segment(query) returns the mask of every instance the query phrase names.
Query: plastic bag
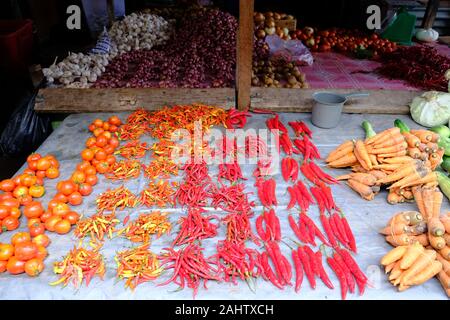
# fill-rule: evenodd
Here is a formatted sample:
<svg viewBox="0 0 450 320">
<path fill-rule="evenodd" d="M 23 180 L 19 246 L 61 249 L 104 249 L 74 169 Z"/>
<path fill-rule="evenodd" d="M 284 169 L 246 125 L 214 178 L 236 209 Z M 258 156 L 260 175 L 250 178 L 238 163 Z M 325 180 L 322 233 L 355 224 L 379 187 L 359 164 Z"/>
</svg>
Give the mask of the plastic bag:
<svg viewBox="0 0 450 320">
<path fill-rule="evenodd" d="M 282 40 L 279 36 L 275 35 L 270 35 L 265 38 L 265 40 L 269 47 L 271 59 L 282 59 L 288 62 L 296 63 L 298 65 L 312 65 L 314 60 L 312 55 L 308 48 L 299 40 Z"/>
<path fill-rule="evenodd" d="M 34 151 L 48 136 L 52 131 L 49 117 L 44 115 L 38 115 L 34 110 L 35 99 L 37 94 L 37 90 L 36 92 L 26 95 L 19 106 L 13 113 L 0 137 L 0 149 L 3 154 L 12 155 L 23 153 L 29 153 Z"/>
</svg>

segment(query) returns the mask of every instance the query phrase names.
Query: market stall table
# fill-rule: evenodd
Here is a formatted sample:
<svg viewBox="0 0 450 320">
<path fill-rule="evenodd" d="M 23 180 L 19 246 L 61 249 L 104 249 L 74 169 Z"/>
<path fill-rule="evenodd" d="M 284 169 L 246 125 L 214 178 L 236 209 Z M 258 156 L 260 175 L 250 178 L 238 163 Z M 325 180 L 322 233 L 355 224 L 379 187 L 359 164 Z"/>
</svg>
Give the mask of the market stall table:
<svg viewBox="0 0 450 320">
<path fill-rule="evenodd" d="M 136 246 L 124 238 L 107 239 L 101 251 L 106 260 L 106 272 L 104 281 L 95 276 L 89 286 L 82 285 L 80 289 L 75 289 L 70 285 L 64 288 L 57 286 L 51 287 L 49 283 L 59 279 L 53 272 L 53 263 L 59 260 L 80 241 L 74 237 L 73 232 L 63 236 L 48 232 L 52 242 L 48 248 L 49 255 L 45 261 L 46 269 L 36 278 L 31 278 L 24 274 L 15 276 L 5 273 L 0 275 L 0 298 L 5 299 L 192 299 L 192 290 L 186 289 L 175 292 L 177 288 L 174 284 L 162 287 L 156 286 L 171 276 L 171 269 L 155 281 L 141 284 L 133 291 L 124 287 L 124 282 L 116 279 L 116 264 L 113 258 L 117 251 Z M 355 234 L 359 253 L 355 257 L 360 266 L 368 275 L 373 286 L 367 289 L 365 295 L 349 294 L 347 299 L 446 299 L 445 293 L 436 278 L 400 293 L 389 282 L 379 264 L 380 258 L 392 248 L 378 232 L 395 213 L 406 210 L 416 210 L 415 203 L 406 203 L 398 205 L 389 205 L 386 201 L 386 192 L 382 191 L 374 200 L 369 202 L 362 199 L 344 184 L 331 186 L 337 205 L 342 208 Z M 112 114 L 93 113 L 91 114 L 74 114 L 66 118 L 37 151 L 42 154 L 53 153 L 61 163 L 61 176 L 57 179 L 45 181 L 47 192 L 43 199 L 45 205 L 54 194 L 57 181 L 68 179 L 70 174 L 80 160 L 79 154 L 84 147 L 84 141 L 89 137 L 88 126 L 95 118 L 106 119 Z M 332 291 L 319 281 L 315 290 L 310 289 L 308 282 L 304 281 L 300 293 L 296 294 L 291 286 L 279 291 L 269 282 L 258 279 L 254 294 L 243 280 L 236 286 L 229 283 L 208 282 L 208 289 L 200 288 L 196 299 L 340 299 L 339 283 L 330 268 L 324 263 L 326 269 L 335 287 Z M 364 132 L 360 126 L 363 119 L 369 120 L 377 132 L 393 126 L 394 119 L 400 118 L 413 128 L 419 127 L 408 116 L 344 114 L 338 127 L 327 130 L 314 127 L 310 122 L 310 114 L 280 113 L 280 118 L 284 123 L 295 120 L 304 120 L 313 131 L 313 139 L 323 156 L 345 140 L 364 137 Z M 180 208 L 167 209 L 139 207 L 132 210 L 117 211 L 117 217 L 122 220 L 131 212 L 131 220 L 137 217 L 139 213 L 157 210 L 170 213 L 169 218 L 174 225 L 171 233 L 153 241 L 149 249 L 158 254 L 162 248 L 170 246 L 178 229 L 176 223 L 180 215 L 186 214 L 186 209 Z M 279 204 L 276 210 L 281 222 L 282 236 L 294 239 L 294 235 L 288 224 L 286 207 L 289 197 L 286 193 L 286 182 L 277 174 L 277 187 L 276 191 Z M 78 213 L 89 216 L 96 212 L 95 198 L 104 190 L 120 186 L 122 182 L 113 182 L 99 175 L 99 181 L 91 195 L 85 198 L 83 204 L 74 208 Z M 253 231 L 255 218 L 263 211 L 255 192 L 253 172 L 254 165 L 242 165 L 242 171 L 247 179 L 245 192 L 254 192 L 249 196 L 256 204 L 252 221 Z M 204 240 L 202 244 L 205 248 L 205 257 L 214 254 L 217 241 L 225 238 L 225 227 L 221 224 L 217 238 Z M 138 194 L 149 181 L 142 173 L 139 178 L 124 183 L 133 193 Z M 266 115 L 252 115 L 245 128 L 265 128 Z M 320 226 L 317 207 L 313 206 L 309 211 L 309 216 Z M 0 233 L 0 242 L 8 242 L 13 232 Z M 217 166 L 210 166 L 210 174 L 215 182 L 217 177 Z M 281 242 L 280 246 L 290 262 L 290 249 Z M 152 153 L 147 151 L 146 157 L 140 160 L 145 164 L 149 163 Z M 450 205 L 445 198 L 442 211 L 450 211 Z M 26 231 L 26 224 L 23 217 L 18 231 Z M 144 136 L 140 139 L 150 144 L 154 142 L 150 137 Z M 336 175 L 347 170 L 326 170 Z M 182 178 L 182 171 L 172 180 L 179 182 Z M 218 210 L 208 208 L 213 214 L 224 215 Z M 122 120 L 126 119 L 127 113 L 118 114 Z M 255 247 L 249 240 L 247 246 Z M 318 162 L 322 167 L 324 162 Z"/>
</svg>

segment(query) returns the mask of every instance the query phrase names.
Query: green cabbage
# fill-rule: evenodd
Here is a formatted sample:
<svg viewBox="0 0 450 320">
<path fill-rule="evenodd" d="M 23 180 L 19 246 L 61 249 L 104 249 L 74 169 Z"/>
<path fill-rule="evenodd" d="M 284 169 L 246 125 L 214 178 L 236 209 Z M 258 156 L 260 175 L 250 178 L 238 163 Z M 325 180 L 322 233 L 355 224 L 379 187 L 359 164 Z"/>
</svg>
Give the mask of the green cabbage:
<svg viewBox="0 0 450 320">
<path fill-rule="evenodd" d="M 421 96 L 415 97 L 410 105 L 410 110 L 413 120 L 421 125 L 426 127 L 430 127 L 449 123 L 450 115 L 450 93 L 447 93 L 435 91 L 430 91 L 422 94 Z"/>
</svg>

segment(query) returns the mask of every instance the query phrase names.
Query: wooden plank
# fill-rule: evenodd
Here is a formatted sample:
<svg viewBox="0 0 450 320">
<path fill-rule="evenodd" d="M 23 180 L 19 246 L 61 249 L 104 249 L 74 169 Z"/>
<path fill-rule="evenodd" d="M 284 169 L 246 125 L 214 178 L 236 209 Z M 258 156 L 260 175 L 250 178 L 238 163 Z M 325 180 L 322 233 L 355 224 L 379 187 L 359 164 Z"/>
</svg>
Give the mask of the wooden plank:
<svg viewBox="0 0 450 320">
<path fill-rule="evenodd" d="M 440 0 L 429 0 L 427 4 L 426 10 L 424 16 L 422 23 L 422 28 L 427 29 L 432 28 L 436 17 L 440 2 Z"/>
<path fill-rule="evenodd" d="M 237 56 L 236 77 L 237 105 L 240 110 L 247 109 L 250 105 L 251 74 L 252 72 L 252 56 L 254 32 L 253 27 L 253 20 L 254 0 L 240 0 L 239 5 L 239 24 L 237 44 Z"/>
<path fill-rule="evenodd" d="M 111 27 L 115 20 L 115 11 L 114 0 L 107 0 L 107 9 L 109 25 Z"/>
<path fill-rule="evenodd" d="M 353 92 L 367 92 L 371 95 L 366 98 L 350 99 L 344 107 L 344 113 L 390 114 L 409 114 L 409 104 L 415 96 L 421 94 L 421 91 L 396 90 L 361 90 L 339 89 L 298 89 L 276 88 L 268 88 L 252 87 L 251 92 L 251 106 L 254 108 L 264 108 L 279 112 L 310 112 L 313 104 L 312 95 L 314 92 L 321 91 L 334 92 L 342 94 Z"/>
<path fill-rule="evenodd" d="M 169 89 L 153 88 L 134 88 L 112 89 L 86 89 L 64 88 L 46 88 L 40 90 L 36 99 L 35 109 L 37 112 L 60 113 L 110 112 L 131 111 L 141 107 L 151 110 L 155 110 L 167 105 L 201 103 L 211 105 L 220 106 L 228 109 L 235 107 L 235 90 L 231 88 L 186 89 L 180 88 Z"/>
</svg>

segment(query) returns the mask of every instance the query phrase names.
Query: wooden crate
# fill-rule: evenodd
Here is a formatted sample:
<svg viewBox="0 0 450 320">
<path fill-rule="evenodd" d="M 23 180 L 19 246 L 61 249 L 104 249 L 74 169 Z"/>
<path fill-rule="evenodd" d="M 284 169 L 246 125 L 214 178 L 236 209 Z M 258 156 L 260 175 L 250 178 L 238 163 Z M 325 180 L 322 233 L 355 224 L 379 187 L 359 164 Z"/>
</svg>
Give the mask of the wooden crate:
<svg viewBox="0 0 450 320">
<path fill-rule="evenodd" d="M 275 20 L 275 26 L 278 27 L 282 28 L 286 28 L 290 31 L 295 31 L 296 29 L 297 24 L 297 20 L 296 19 L 293 19 L 289 20 Z"/>
</svg>

